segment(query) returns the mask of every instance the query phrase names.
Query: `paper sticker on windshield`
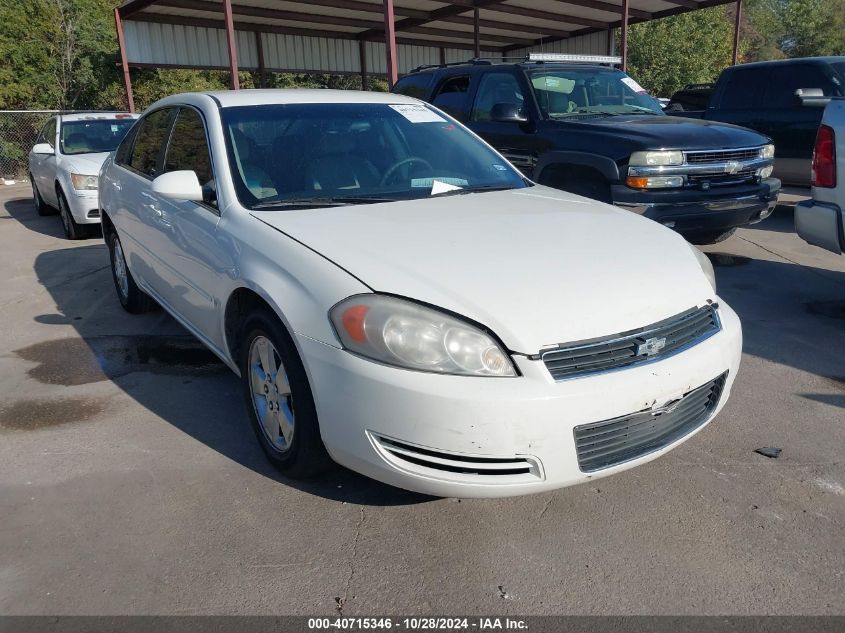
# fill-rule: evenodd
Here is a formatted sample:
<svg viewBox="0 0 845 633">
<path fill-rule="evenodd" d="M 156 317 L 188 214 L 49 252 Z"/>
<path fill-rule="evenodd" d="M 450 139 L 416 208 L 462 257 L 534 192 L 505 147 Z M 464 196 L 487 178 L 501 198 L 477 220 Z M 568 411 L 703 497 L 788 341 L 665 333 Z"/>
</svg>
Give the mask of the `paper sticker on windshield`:
<svg viewBox="0 0 845 633">
<path fill-rule="evenodd" d="M 433 111 L 422 105 L 412 104 L 404 104 L 400 105 L 390 105 L 389 107 L 396 111 L 409 121 L 413 123 L 440 122 L 445 122 L 447 121 Z"/>
<path fill-rule="evenodd" d="M 468 181 L 464 179 L 459 178 L 441 177 L 436 179 L 431 177 L 427 178 L 413 178 L 410 185 L 414 188 L 426 188 L 433 187 L 435 180 L 439 182 L 458 187 L 468 186 Z"/>
<path fill-rule="evenodd" d="M 120 127 L 114 124 L 113 124 L 111 125 L 110 126 L 111 132 L 114 133 L 118 132 L 119 128 Z"/>
<path fill-rule="evenodd" d="M 620 80 L 635 92 L 641 94 L 645 94 L 646 90 L 641 86 L 633 79 L 629 77 L 624 77 Z"/>
</svg>

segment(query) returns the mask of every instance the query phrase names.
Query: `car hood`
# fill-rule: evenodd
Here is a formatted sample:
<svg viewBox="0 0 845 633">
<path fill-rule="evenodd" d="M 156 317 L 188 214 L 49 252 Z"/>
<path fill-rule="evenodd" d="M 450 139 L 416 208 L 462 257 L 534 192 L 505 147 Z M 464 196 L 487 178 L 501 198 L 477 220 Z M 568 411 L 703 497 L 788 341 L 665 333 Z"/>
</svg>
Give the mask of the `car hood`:
<svg viewBox="0 0 845 633">
<path fill-rule="evenodd" d="M 62 164 L 66 171 L 88 175 L 98 175 L 101 167 L 106 159 L 110 155 L 110 151 L 109 152 L 96 153 L 72 155 L 63 155 Z"/>
<path fill-rule="evenodd" d="M 597 119 L 587 119 L 571 124 L 588 126 L 591 133 L 602 132 L 614 137 L 615 142 L 626 139 L 636 142 L 638 149 L 673 149 L 696 150 L 730 149 L 758 146 L 769 142 L 768 137 L 749 129 L 725 123 L 679 117 L 655 115 L 632 115 L 630 116 L 616 116 Z"/>
<path fill-rule="evenodd" d="M 650 324 L 702 304 L 714 294 L 689 246 L 681 236 L 654 222 L 611 206 L 541 186 L 523 189 L 378 204 L 295 211 L 255 211 L 252 216 L 324 255 L 376 291 L 403 296 L 459 313 L 493 330 L 511 351 L 533 354 L 545 346 L 615 334 Z"/>
</svg>

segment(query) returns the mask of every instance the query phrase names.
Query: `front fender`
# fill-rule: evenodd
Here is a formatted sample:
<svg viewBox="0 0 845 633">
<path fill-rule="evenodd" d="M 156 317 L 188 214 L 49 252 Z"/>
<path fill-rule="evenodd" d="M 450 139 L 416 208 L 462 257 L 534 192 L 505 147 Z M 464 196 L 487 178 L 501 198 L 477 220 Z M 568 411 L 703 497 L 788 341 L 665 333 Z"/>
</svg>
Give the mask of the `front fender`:
<svg viewBox="0 0 845 633">
<path fill-rule="evenodd" d="M 574 165 L 588 167 L 599 172 L 610 182 L 616 182 L 620 178 L 618 166 L 612 159 L 586 152 L 570 151 L 552 151 L 540 156 L 534 170 L 534 180 L 539 182 L 543 172 L 547 167 L 555 165 Z"/>
</svg>

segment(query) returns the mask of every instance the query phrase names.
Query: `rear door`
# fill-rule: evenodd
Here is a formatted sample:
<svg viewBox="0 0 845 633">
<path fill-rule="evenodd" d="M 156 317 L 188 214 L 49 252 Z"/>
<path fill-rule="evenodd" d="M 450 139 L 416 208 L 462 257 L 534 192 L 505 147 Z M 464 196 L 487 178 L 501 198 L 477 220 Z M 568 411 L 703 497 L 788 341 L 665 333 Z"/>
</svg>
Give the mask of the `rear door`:
<svg viewBox="0 0 845 633">
<path fill-rule="evenodd" d="M 535 136 L 526 123 L 493 121 L 492 108 L 498 104 L 511 104 L 517 106 L 518 111 L 528 117 L 533 116 L 529 109 L 527 98 L 529 88 L 523 83 L 521 75 L 513 71 L 502 69 L 477 74 L 477 84 L 474 90 L 474 97 L 467 125 L 471 129 L 494 147 L 527 176 L 532 177 L 539 153 Z"/>
</svg>

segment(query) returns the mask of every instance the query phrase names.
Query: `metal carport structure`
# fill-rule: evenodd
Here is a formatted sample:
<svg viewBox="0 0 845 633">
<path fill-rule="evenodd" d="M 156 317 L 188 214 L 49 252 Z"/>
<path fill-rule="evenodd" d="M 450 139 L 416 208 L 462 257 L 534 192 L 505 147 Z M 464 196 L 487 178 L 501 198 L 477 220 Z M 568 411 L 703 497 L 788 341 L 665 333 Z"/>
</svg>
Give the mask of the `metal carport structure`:
<svg viewBox="0 0 845 633">
<path fill-rule="evenodd" d="M 621 29 L 622 67 L 627 66 L 627 25 L 712 6 L 735 3 L 734 64 L 736 59 L 742 0 L 312 0 L 306 3 L 289 0 L 128 0 L 114 12 L 126 92 L 130 110 L 134 110 L 129 67 L 229 69 L 232 89 L 238 89 L 238 69 L 258 71 L 262 78 L 266 72 L 309 72 L 333 74 L 360 74 L 365 88 L 370 74 L 386 75 L 391 86 L 400 74 L 420 65 L 463 61 L 473 57 L 520 57 L 531 51 L 609 55 L 614 49 L 614 29 Z"/>
</svg>

